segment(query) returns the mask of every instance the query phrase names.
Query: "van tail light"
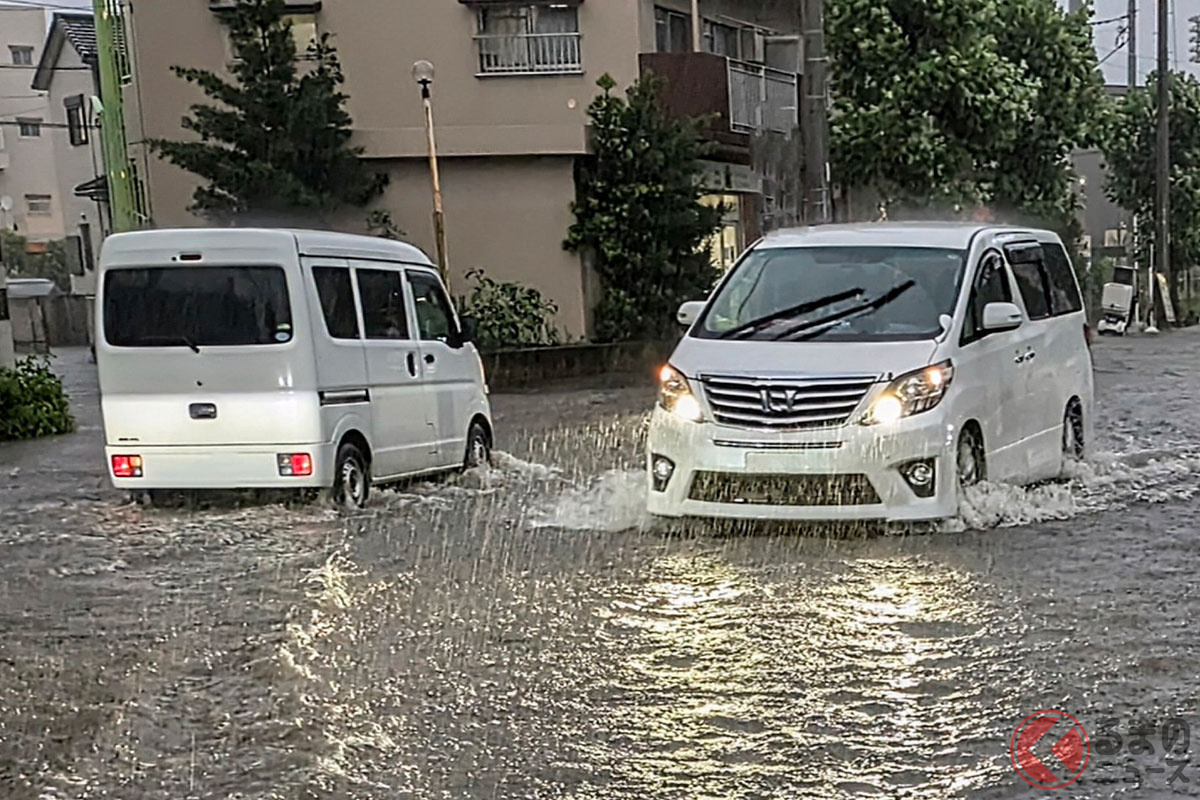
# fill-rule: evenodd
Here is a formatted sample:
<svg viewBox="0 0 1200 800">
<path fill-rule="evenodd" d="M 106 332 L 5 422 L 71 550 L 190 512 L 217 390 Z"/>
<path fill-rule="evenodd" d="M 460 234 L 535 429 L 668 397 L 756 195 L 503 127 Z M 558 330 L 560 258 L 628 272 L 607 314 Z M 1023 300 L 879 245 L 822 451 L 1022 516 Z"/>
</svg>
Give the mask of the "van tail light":
<svg viewBox="0 0 1200 800">
<path fill-rule="evenodd" d="M 277 454 L 277 463 L 280 476 L 311 476 L 313 472 L 313 462 L 310 454 L 306 453 Z"/>
<path fill-rule="evenodd" d="M 119 478 L 138 478 L 143 476 L 143 461 L 141 455 L 113 455 L 111 458 L 111 464 L 114 477 Z"/>
</svg>

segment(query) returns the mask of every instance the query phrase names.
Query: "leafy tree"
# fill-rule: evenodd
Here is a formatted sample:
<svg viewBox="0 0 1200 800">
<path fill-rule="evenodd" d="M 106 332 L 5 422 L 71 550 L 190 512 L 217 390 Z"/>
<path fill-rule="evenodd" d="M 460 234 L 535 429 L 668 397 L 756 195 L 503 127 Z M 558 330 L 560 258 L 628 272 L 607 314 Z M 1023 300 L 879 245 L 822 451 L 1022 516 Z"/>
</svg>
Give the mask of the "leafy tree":
<svg viewBox="0 0 1200 800">
<path fill-rule="evenodd" d="M 833 66 L 832 158 L 838 179 L 849 187 L 876 187 L 890 203 L 939 210 L 987 205 L 1064 222 L 1074 209 L 1069 154 L 1092 140 L 1092 123 L 1102 114 L 1105 96 L 1085 12 L 1065 13 L 1054 0 L 828 0 L 827 43 Z"/>
<path fill-rule="evenodd" d="M 1129 92 L 1118 104 L 1107 133 L 1104 151 L 1108 169 L 1106 192 L 1110 199 L 1137 215 L 1143 222 L 1136 240 L 1139 263 L 1148 264 L 1151 246 L 1157 246 L 1157 230 L 1155 225 L 1157 142 L 1157 80 L 1153 75 L 1145 87 Z M 1200 261 L 1200 82 L 1192 75 L 1171 72 L 1169 86 L 1170 236 L 1170 283 L 1173 299 L 1178 309 L 1177 277 L 1187 267 Z"/>
<path fill-rule="evenodd" d="M 668 336 L 674 327 L 674 313 L 679 303 L 706 295 L 717 276 L 704 245 L 718 227 L 722 210 L 702 205 L 696 180 L 697 160 L 703 153 L 695 121 L 668 118 L 659 102 L 661 80 L 648 75 L 629 87 L 624 98 L 611 93 L 616 83 L 606 74 L 597 83 L 603 91 L 590 103 L 594 156 L 581 166 L 578 178 L 578 200 L 571 206 L 576 218 L 563 245 L 572 252 L 584 252 L 592 258 L 605 292 L 596 310 L 596 335 L 601 342 Z"/>
<path fill-rule="evenodd" d="M 170 162 L 205 179 L 193 195 L 193 210 L 211 215 L 306 208 L 328 208 L 344 203 L 361 205 L 381 192 L 387 176 L 367 173 L 360 159 L 361 148 L 349 147 L 351 118 L 343 107 L 348 97 L 339 89 L 345 80 L 335 49 L 326 33 L 309 46 L 303 70 L 297 67 L 294 42 L 284 0 L 240 0 L 224 17 L 235 55 L 231 81 L 209 70 L 173 66 L 175 74 L 200 88 L 216 105 L 195 104 L 181 126 L 199 137 L 188 141 L 153 140 L 149 144 Z"/>
<path fill-rule="evenodd" d="M 478 319 L 477 343 L 484 349 L 553 345 L 559 343 L 559 333 L 552 320 L 558 309 L 557 305 L 543 296 L 538 290 L 511 282 L 500 282 L 488 276 L 480 269 L 468 271 L 466 278 L 475 282 L 469 298 L 460 304 L 463 314 Z"/>
</svg>

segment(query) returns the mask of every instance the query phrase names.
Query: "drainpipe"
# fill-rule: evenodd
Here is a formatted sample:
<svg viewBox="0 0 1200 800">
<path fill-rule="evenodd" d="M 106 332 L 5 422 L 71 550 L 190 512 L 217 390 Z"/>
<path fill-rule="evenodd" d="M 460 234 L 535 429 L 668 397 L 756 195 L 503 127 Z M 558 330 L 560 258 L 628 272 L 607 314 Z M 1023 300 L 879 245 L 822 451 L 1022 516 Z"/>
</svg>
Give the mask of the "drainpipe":
<svg viewBox="0 0 1200 800">
<path fill-rule="evenodd" d="M 700 11 L 700 0 L 691 0 L 692 32 L 692 44 L 694 52 L 702 52 L 703 48 L 702 19 Z"/>
</svg>

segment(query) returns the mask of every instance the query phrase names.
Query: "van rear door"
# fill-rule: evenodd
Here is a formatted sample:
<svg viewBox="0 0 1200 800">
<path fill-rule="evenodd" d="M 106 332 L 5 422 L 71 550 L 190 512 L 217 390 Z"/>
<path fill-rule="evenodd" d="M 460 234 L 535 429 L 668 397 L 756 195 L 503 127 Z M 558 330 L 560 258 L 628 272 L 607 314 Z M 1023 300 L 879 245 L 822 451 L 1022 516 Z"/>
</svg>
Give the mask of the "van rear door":
<svg viewBox="0 0 1200 800">
<path fill-rule="evenodd" d="M 319 405 L 315 390 L 314 361 L 309 343 L 306 307 L 295 280 L 279 265 L 179 265 L 113 268 L 105 271 L 98 297 L 98 360 L 106 435 L 109 444 L 178 445 L 236 445 L 320 442 Z"/>
</svg>

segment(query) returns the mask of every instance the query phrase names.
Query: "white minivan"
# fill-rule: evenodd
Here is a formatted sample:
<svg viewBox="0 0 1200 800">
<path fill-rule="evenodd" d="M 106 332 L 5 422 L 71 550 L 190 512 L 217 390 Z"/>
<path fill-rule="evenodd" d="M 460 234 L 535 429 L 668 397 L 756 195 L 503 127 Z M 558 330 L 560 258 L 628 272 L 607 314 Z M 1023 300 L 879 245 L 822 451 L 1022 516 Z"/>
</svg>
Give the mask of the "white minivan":
<svg viewBox="0 0 1200 800">
<path fill-rule="evenodd" d="M 767 236 L 745 252 L 707 301 L 683 304 L 678 320 L 690 328 L 660 373 L 660 392 L 647 440 L 648 510 L 652 515 L 767 519 L 924 521 L 956 516 L 961 486 L 984 480 L 1022 484 L 1059 477 L 1069 460 L 1084 457 L 1092 421 L 1093 381 L 1089 331 L 1078 284 L 1062 241 L 1049 231 L 954 223 L 866 223 L 782 231 Z"/>
<path fill-rule="evenodd" d="M 326 232 L 270 229 L 179 229 L 116 234 L 104 241 L 99 267 L 95 340 L 108 465 L 114 487 L 133 490 L 328 488 L 338 505 L 362 507 L 373 483 L 474 465 L 487 459 L 494 436 L 481 358 L 471 342 L 472 320 L 459 320 L 436 271 L 421 250 L 399 241 Z"/>
</svg>

